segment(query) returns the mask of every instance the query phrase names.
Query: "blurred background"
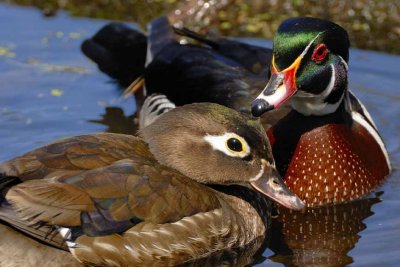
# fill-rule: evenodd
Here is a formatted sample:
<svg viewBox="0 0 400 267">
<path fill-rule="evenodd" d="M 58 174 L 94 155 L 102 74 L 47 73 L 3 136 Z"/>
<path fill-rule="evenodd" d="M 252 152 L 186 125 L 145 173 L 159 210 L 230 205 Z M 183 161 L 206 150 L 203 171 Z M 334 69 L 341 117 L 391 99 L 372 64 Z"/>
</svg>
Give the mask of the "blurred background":
<svg viewBox="0 0 400 267">
<path fill-rule="evenodd" d="M 58 10 L 67 10 L 72 16 L 78 16 L 137 22 L 143 26 L 151 19 L 162 14 L 170 14 L 177 23 L 182 22 L 188 27 L 198 31 L 213 31 L 225 35 L 247 37 L 258 37 L 271 39 L 278 25 L 286 18 L 298 16 L 311 16 L 334 21 L 348 30 L 353 47 L 382 51 L 399 54 L 400 50 L 399 42 L 400 38 L 400 0 L 355 0 L 351 1 L 341 0 L 321 1 L 315 0 L 179 0 L 75 0 L 6 0 L 5 2 L 23 5 L 36 6 L 42 10 L 45 16 L 54 16 Z"/>
</svg>

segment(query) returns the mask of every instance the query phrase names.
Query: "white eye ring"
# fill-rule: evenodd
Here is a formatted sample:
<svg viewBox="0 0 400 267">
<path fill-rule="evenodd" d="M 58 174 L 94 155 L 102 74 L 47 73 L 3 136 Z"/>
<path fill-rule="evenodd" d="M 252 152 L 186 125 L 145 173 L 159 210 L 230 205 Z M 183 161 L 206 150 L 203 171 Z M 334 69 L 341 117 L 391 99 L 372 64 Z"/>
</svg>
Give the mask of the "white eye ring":
<svg viewBox="0 0 400 267">
<path fill-rule="evenodd" d="M 249 146 L 245 139 L 238 135 L 230 132 L 231 133 L 226 133 L 222 135 L 211 135 L 207 134 L 204 138 L 212 147 L 215 151 L 216 150 L 220 151 L 229 156 L 242 158 L 247 157 L 250 153 L 251 151 Z M 240 141 L 242 145 L 242 151 L 239 152 L 229 149 L 227 145 L 227 141 L 232 138 L 234 138 Z"/>
</svg>

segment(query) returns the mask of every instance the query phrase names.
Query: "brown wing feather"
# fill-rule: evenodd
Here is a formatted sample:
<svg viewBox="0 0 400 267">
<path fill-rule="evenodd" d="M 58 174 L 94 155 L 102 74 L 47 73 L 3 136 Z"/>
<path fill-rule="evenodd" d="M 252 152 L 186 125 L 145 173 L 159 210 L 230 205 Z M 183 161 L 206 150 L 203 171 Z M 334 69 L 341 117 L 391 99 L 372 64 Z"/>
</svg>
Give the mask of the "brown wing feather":
<svg viewBox="0 0 400 267">
<path fill-rule="evenodd" d="M 111 134 L 100 134 L 91 136 L 82 136 L 63 140 L 33 151 L 23 156 L 10 161 L 0 166 L 0 171 L 19 176 L 25 181 L 9 190 L 6 196 L 19 215 L 8 222 L 30 235 L 52 245 L 57 243 L 47 236 L 52 225 L 67 227 L 78 227 L 87 236 L 101 236 L 124 232 L 135 225 L 147 226 L 175 222 L 192 215 L 218 210 L 221 206 L 219 199 L 209 188 L 193 181 L 173 170 L 158 164 L 149 151 L 147 145 L 136 137 Z M 0 218 L 7 219 L 0 214 Z M 57 242 L 61 238 L 57 235 Z"/>
<path fill-rule="evenodd" d="M 72 226 L 76 226 L 80 225 L 80 213 L 83 211 L 95 211 L 94 204 L 89 195 L 78 187 L 65 183 L 61 183 L 53 179 L 43 179 L 41 180 L 32 180 L 28 182 L 17 185 L 10 189 L 6 196 L 7 200 L 17 209 L 23 219 L 33 224 L 44 222 L 55 225 Z"/>
<path fill-rule="evenodd" d="M 139 138 L 133 136 L 127 135 L 107 133 L 102 134 L 84 135 L 65 139 L 45 146 L 8 161 L 0 165 L 0 172 L 19 177 L 23 180 L 40 179 L 56 171 L 69 170 L 87 170 L 106 166 L 118 160 L 140 156 L 141 158 L 152 157 L 146 146 Z"/>
<path fill-rule="evenodd" d="M 176 172 L 160 165 L 154 160 L 150 162 L 138 160 L 122 160 L 108 166 L 82 172 L 74 176 L 69 177 L 61 176 L 37 180 L 30 180 L 11 188 L 6 197 L 9 202 L 20 211 L 23 218 L 33 223 L 43 222 L 55 225 L 70 226 L 77 226 L 81 224 L 80 212 L 97 212 L 109 220 L 114 222 L 136 219 L 157 223 L 171 222 L 201 212 L 205 212 L 220 207 L 218 198 L 205 186 L 198 184 Z"/>
</svg>

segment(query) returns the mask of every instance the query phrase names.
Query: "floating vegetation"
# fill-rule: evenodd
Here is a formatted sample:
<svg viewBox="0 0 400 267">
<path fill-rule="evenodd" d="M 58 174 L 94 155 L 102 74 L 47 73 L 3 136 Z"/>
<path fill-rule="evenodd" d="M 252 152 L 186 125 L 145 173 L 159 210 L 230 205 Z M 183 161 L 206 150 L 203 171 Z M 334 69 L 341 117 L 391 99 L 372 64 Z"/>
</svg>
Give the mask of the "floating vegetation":
<svg viewBox="0 0 400 267">
<path fill-rule="evenodd" d="M 51 95 L 54 96 L 58 97 L 63 95 L 64 91 L 63 93 L 63 90 L 59 89 L 52 89 L 50 92 Z"/>
<path fill-rule="evenodd" d="M 166 14 L 176 23 L 200 31 L 216 30 L 225 35 L 236 36 L 271 38 L 280 22 L 286 18 L 298 16 L 311 16 L 331 20 L 343 26 L 349 31 L 352 46 L 366 49 L 379 50 L 394 53 L 400 53 L 400 47 L 398 43 L 400 39 L 400 0 L 356 0 L 352 1 L 340 0 L 325 1 L 311 0 L 217 0 L 186 0 L 182 1 L 172 0 L 103 0 L 99 1 L 81 0 L 8 0 L 7 2 L 25 5 L 33 5 L 42 9 L 44 15 L 49 16 L 55 15 L 58 10 L 68 10 L 72 15 L 79 16 L 92 17 L 137 22 L 144 27 L 148 21 L 155 17 Z"/>
<path fill-rule="evenodd" d="M 8 47 L 4 47 L 0 46 L 0 57 L 14 58 L 16 57 L 16 53 L 12 51 L 12 49 Z"/>
<path fill-rule="evenodd" d="M 89 72 L 89 70 L 83 67 L 77 66 L 53 65 L 55 64 L 42 63 L 38 60 L 33 58 L 29 58 L 31 59 L 28 59 L 27 63 L 32 65 L 37 66 L 45 71 L 66 72 L 72 72 L 81 74 L 85 74 Z"/>
</svg>

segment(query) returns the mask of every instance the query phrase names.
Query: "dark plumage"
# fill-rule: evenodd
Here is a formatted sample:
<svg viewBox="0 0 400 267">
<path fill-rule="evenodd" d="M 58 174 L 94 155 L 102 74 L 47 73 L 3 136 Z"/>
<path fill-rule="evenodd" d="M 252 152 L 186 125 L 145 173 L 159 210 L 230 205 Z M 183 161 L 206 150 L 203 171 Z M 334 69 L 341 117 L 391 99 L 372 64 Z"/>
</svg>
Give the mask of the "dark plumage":
<svg viewBox="0 0 400 267">
<path fill-rule="evenodd" d="M 146 56 L 147 39 L 145 35 L 138 30 L 134 30 L 121 23 L 110 23 L 104 27 L 94 36 L 83 43 L 81 48 L 84 53 L 99 65 L 100 70 L 106 73 L 116 80 L 118 80 L 121 85 L 127 86 L 135 79 L 143 73 Z M 113 38 L 109 38 L 111 34 Z"/>
</svg>

